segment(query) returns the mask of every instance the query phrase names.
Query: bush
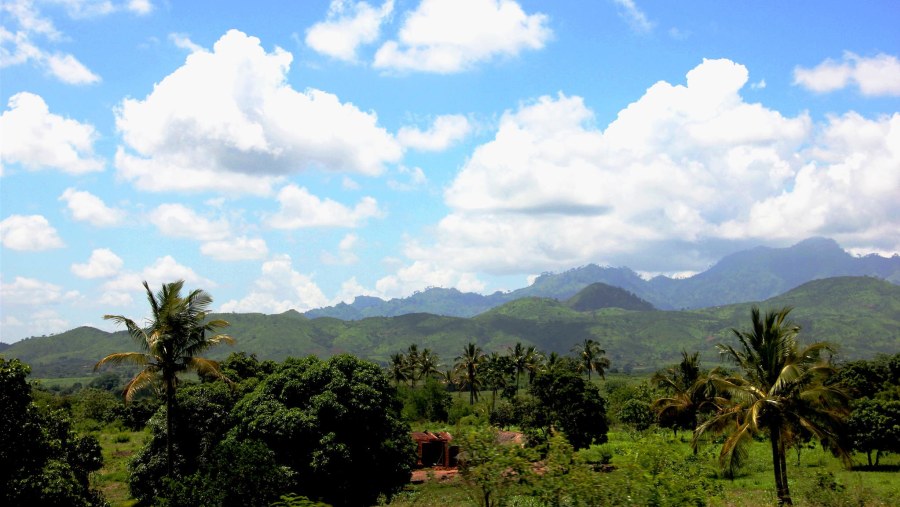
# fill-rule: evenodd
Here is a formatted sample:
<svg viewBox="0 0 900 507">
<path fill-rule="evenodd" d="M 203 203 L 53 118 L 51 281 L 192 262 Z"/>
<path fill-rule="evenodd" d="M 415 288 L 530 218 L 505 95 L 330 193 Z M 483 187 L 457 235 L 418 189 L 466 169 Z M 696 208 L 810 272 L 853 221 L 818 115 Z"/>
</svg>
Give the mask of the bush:
<svg viewBox="0 0 900 507">
<path fill-rule="evenodd" d="M 401 387 L 400 391 L 404 402 L 403 411 L 403 418 L 409 421 L 420 421 L 425 420 L 445 422 L 449 419 L 449 411 L 453 401 L 451 396 L 443 385 L 433 378 L 429 377 L 425 381 L 424 385 L 417 388 Z"/>
</svg>

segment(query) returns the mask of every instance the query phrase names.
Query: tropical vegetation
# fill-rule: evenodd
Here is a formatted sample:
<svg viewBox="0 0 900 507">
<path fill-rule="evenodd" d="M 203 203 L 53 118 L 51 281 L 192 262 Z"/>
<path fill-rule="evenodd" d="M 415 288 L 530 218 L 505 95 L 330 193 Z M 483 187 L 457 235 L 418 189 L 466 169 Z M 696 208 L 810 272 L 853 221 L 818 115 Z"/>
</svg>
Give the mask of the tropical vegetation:
<svg viewBox="0 0 900 507">
<path fill-rule="evenodd" d="M 825 342 L 806 343 L 789 307 L 749 311 L 749 326 L 730 329 L 731 341 L 718 345 L 725 361 L 706 369 L 699 350 L 680 349 L 680 358 L 651 373 L 625 374 L 605 341 L 567 332 L 569 354 L 539 348 L 509 333 L 502 349 L 475 333 L 442 364 L 435 341 L 410 341 L 390 350 L 381 364 L 344 354 L 270 360 L 245 352 L 232 353 L 219 363 L 198 357 L 209 345 L 232 339 L 217 333 L 225 324 L 206 309 L 210 297 L 200 290 L 184 295 L 178 282 L 147 293 L 152 315 L 142 328 L 126 317 L 114 316 L 142 346 L 142 352 L 107 354 L 99 363 L 111 366 L 95 376 L 43 384 L 27 384 L 28 367 L 20 361 L 0 359 L 0 401 L 10 410 L 0 425 L 0 459 L 17 465 L 0 479 L 3 505 L 164 505 L 168 506 L 371 505 L 528 505 L 532 506 L 653 505 L 889 505 L 900 482 L 896 428 L 900 428 L 900 353 L 846 362 Z M 418 456 L 412 433 L 451 436 L 439 459 Z M 447 460 L 458 466 L 448 470 L 419 467 Z M 414 316 L 420 327 L 436 325 L 428 316 Z M 139 388 L 153 385 L 160 397 Z M 532 311 L 544 303 L 526 301 Z M 168 378 L 162 364 L 174 365 Z M 298 326 L 309 321 L 291 316 Z"/>
</svg>

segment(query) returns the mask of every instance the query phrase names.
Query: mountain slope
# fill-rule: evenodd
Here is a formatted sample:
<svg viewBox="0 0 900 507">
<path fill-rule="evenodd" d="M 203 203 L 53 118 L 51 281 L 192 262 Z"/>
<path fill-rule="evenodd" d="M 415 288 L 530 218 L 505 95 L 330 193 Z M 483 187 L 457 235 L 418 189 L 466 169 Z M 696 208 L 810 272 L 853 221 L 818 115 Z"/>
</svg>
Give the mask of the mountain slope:
<svg viewBox="0 0 900 507">
<path fill-rule="evenodd" d="M 623 289 L 602 283 L 594 283 L 584 288 L 571 298 L 566 301 L 565 305 L 579 312 L 592 311 L 607 308 L 618 308 L 626 310 L 643 311 L 655 310 L 653 305 L 639 298 L 630 292 Z"/>
<path fill-rule="evenodd" d="M 395 316 L 410 313 L 432 313 L 451 316 L 471 317 L 508 302 L 527 297 L 553 298 L 566 301 L 591 284 L 602 283 L 623 289 L 661 309 L 690 309 L 749 301 L 760 301 L 784 292 L 812 280 L 840 276 L 872 276 L 900 284 L 900 255 L 889 258 L 877 256 L 855 257 L 846 252 L 833 239 L 811 238 L 786 248 L 759 247 L 726 256 L 708 270 L 689 278 L 676 279 L 660 276 L 647 281 L 629 268 L 600 267 L 592 264 L 556 274 L 544 272 L 530 286 L 509 292 L 486 295 L 460 292 L 454 289 L 430 288 L 408 297 L 386 301 L 371 297 L 359 297 L 351 304 L 343 304 L 309 311 L 306 315 L 312 318 L 325 316 L 353 320 L 376 316 Z"/>
<path fill-rule="evenodd" d="M 435 351 L 448 366 L 468 342 L 476 342 L 486 351 L 504 352 L 518 341 L 548 352 L 568 353 L 574 344 L 588 338 L 599 341 L 612 361 L 613 369 L 650 371 L 677 361 L 682 350 L 700 350 L 705 362 L 716 362 L 715 343 L 732 343 L 731 327 L 742 329 L 748 324 L 751 302 L 689 311 L 631 311 L 612 307 L 581 313 L 553 298 L 521 298 L 469 319 L 420 313 L 391 317 L 372 317 L 354 321 L 325 318 L 309 319 L 294 311 L 276 315 L 248 314 L 222 314 L 214 316 L 231 322 L 228 332 L 238 340 L 235 347 L 220 346 L 209 351 L 208 358 L 222 358 L 231 352 L 241 350 L 257 354 L 262 360 L 314 354 L 325 357 L 343 352 L 386 363 L 391 353 L 406 349 L 412 342 Z M 801 340 L 831 341 L 840 347 L 842 359 L 869 358 L 878 353 L 893 353 L 900 350 L 900 287 L 873 277 L 842 277 L 814 281 L 758 304 L 762 309 L 796 306 L 792 316 L 803 328 Z M 28 339 L 14 344 L 1 354 L 6 357 L 18 357 L 32 365 L 36 377 L 87 375 L 96 361 L 109 353 L 137 349 L 124 332 L 108 333 L 90 328 L 79 328 L 54 336 Z"/>
</svg>

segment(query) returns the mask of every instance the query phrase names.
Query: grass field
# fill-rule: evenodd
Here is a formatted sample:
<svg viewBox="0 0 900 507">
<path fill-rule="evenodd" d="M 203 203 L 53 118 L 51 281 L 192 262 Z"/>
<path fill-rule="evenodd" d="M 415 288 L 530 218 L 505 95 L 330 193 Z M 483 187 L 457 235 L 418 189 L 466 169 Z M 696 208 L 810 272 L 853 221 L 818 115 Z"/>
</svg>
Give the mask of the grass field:
<svg viewBox="0 0 900 507">
<path fill-rule="evenodd" d="M 132 457 L 144 444 L 150 435 L 149 430 L 135 431 L 130 431 L 114 424 L 88 433 L 97 437 L 101 445 L 104 462 L 103 468 L 92 474 L 91 479 L 92 487 L 100 489 L 113 507 L 131 507 L 136 503 L 130 496 L 127 484 L 128 474 L 128 463 Z"/>
<path fill-rule="evenodd" d="M 882 464 L 878 470 L 866 470 L 859 465 L 865 462 L 865 456 L 855 455 L 856 468 L 848 469 L 829 452 L 818 447 L 802 449 L 798 464 L 796 451 L 790 450 L 788 469 L 789 482 L 794 503 L 799 506 L 855 506 L 878 507 L 896 505 L 896 497 L 900 489 L 900 455 L 887 455 L 882 457 Z M 703 468 L 714 487 L 705 493 L 709 505 L 715 507 L 753 507 L 777 504 L 769 448 L 766 442 L 760 441 L 751 446 L 750 455 L 745 467 L 731 480 L 717 472 L 716 459 L 719 447 L 711 443 L 701 448 L 699 455 Z M 612 466 L 625 467 L 647 454 L 685 459 L 693 453 L 688 442 L 674 439 L 671 433 L 649 431 L 646 435 L 635 435 L 624 432 L 611 432 L 606 447 L 613 450 Z M 435 507 L 453 505 L 478 505 L 477 496 L 458 479 L 447 482 L 434 482 L 409 486 L 388 504 L 392 507 Z M 507 505 L 514 506 L 545 507 L 523 489 L 508 499 Z M 615 485 L 614 474 L 623 473 L 615 470 L 611 472 L 598 472 L 609 476 L 611 485 Z M 623 496 L 622 504 L 629 504 Z M 649 477 L 645 484 L 652 483 Z"/>
</svg>

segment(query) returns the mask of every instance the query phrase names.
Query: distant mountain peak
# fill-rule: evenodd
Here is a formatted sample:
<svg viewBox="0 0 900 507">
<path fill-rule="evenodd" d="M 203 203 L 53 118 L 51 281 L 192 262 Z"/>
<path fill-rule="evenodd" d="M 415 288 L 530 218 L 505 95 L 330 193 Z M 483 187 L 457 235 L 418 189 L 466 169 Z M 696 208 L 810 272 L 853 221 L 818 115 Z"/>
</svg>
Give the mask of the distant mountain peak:
<svg viewBox="0 0 900 507">
<path fill-rule="evenodd" d="M 724 257 L 707 270 L 691 277 L 674 279 L 662 275 L 646 281 L 629 267 L 602 267 L 596 264 L 587 264 L 558 273 L 544 272 L 527 287 L 507 292 L 496 292 L 490 295 L 461 292 L 457 289 L 433 287 L 425 289 L 405 298 L 397 298 L 387 301 L 369 296 L 358 296 L 352 304 L 341 303 L 335 306 L 306 312 L 308 318 L 327 316 L 350 321 L 377 316 L 393 316 L 421 312 L 447 316 L 470 317 L 517 299 L 528 297 L 552 298 L 564 302 L 592 284 L 600 283 L 619 288 L 660 309 L 686 309 L 762 300 L 784 292 L 812 280 L 838 276 L 872 276 L 896 283 L 900 282 L 900 257 L 886 258 L 878 256 L 856 257 L 849 254 L 832 238 L 812 237 L 783 248 L 761 246 L 733 253 Z"/>
</svg>

